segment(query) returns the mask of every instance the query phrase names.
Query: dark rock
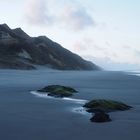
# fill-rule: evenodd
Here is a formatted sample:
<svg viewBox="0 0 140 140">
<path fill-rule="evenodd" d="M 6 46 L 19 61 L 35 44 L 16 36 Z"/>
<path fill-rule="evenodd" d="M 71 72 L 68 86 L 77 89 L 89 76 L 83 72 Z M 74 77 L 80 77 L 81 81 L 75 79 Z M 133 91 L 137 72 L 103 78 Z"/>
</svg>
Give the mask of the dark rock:
<svg viewBox="0 0 140 140">
<path fill-rule="evenodd" d="M 94 113 L 103 112 L 106 111 L 104 112 L 108 112 L 110 111 L 101 110 L 103 109 L 93 108 L 89 108 L 85 110 L 89 113 Z"/>
<path fill-rule="evenodd" d="M 94 113 L 100 112 L 101 111 L 105 112 L 120 111 L 129 110 L 131 107 L 132 109 L 132 107 L 125 104 L 121 102 L 110 100 L 98 99 L 100 100 L 94 100 L 90 101 L 83 106 L 86 108 L 87 108 L 87 112 Z"/>
<path fill-rule="evenodd" d="M 89 120 L 92 122 L 102 123 L 105 122 L 110 122 L 111 120 L 109 115 L 103 112 L 97 112 L 99 113 L 95 113 L 95 115 Z"/>
<path fill-rule="evenodd" d="M 17 29 L 13 29 L 12 31 L 19 36 L 19 34 L 21 38 L 25 39 L 29 39 L 31 37 L 29 35 L 24 32 L 21 28 L 15 28 Z"/>
<path fill-rule="evenodd" d="M 48 96 L 52 96 L 56 98 L 58 98 L 69 97 L 73 95 L 72 93 L 62 92 L 56 92 L 52 93 L 48 93 Z"/>
<path fill-rule="evenodd" d="M 10 69 L 8 68 L 15 69 L 30 70 L 36 69 L 34 66 L 28 63 L 20 61 L 21 60 L 16 60 L 11 58 L 11 60 L 10 61 L 6 59 L 0 59 L 0 69 Z"/>
<path fill-rule="evenodd" d="M 73 94 L 77 92 L 76 90 L 70 87 L 63 86 L 57 85 L 52 85 L 48 86 L 39 90 L 38 91 L 38 92 L 47 93 L 49 97 L 50 96 L 57 97 L 62 97 L 60 98 L 65 97 L 69 97 L 73 95 Z"/>
</svg>

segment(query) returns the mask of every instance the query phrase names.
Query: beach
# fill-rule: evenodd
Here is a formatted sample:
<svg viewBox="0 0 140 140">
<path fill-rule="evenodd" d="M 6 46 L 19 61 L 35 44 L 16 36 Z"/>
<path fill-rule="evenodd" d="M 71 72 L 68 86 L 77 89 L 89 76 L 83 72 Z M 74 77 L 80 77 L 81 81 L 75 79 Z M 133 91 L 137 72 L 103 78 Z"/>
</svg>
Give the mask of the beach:
<svg viewBox="0 0 140 140">
<path fill-rule="evenodd" d="M 0 115 L 0 139 L 3 140 L 63 140 L 88 140 L 92 139 L 99 140 L 140 140 L 140 132 L 139 134 L 140 126 L 140 77 L 137 73 L 110 71 L 64 71 L 50 70 L 41 69 L 39 70 L 32 70 L 28 71 L 20 70 L 0 70 Z M 112 122 L 102 123 L 93 123 L 89 121 L 91 114 L 81 112 L 76 110 L 82 107 L 83 102 L 78 102 L 71 100 L 66 100 L 42 97 L 32 94 L 32 92 L 42 88 L 48 85 L 62 85 L 69 86 L 75 88 L 78 92 L 73 98 L 75 99 L 87 101 L 94 99 L 109 99 L 114 100 L 121 101 L 133 107 L 131 110 L 126 111 L 114 112 L 110 113 L 111 119 L 112 117 Z"/>
</svg>

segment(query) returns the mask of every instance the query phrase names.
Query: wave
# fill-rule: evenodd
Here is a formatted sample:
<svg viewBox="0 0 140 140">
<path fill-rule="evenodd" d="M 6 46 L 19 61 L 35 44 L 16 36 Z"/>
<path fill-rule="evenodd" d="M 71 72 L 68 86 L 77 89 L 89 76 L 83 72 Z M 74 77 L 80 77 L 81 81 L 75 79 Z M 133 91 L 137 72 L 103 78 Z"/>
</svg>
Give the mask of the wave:
<svg viewBox="0 0 140 140">
<path fill-rule="evenodd" d="M 81 104 L 85 104 L 85 103 L 89 101 L 87 100 L 82 99 L 68 98 L 67 97 L 61 98 L 57 98 L 50 96 L 49 97 L 47 93 L 45 94 L 43 94 L 39 92 L 35 91 L 31 91 L 30 93 L 38 97 L 43 98 L 51 99 L 60 100 L 64 100 L 76 103 Z"/>
<path fill-rule="evenodd" d="M 129 71 L 126 73 L 133 75 L 140 76 L 140 71 Z"/>
</svg>

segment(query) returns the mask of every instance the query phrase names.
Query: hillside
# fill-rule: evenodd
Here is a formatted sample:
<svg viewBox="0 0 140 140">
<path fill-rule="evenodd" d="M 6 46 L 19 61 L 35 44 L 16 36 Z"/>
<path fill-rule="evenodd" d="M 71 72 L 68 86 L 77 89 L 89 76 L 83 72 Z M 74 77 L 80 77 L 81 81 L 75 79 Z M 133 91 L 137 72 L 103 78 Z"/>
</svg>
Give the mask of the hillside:
<svg viewBox="0 0 140 140">
<path fill-rule="evenodd" d="M 79 56 L 62 47 L 61 45 L 53 41 L 45 36 L 33 37 L 31 37 L 24 32 L 21 28 L 12 29 L 7 26 L 9 25 L 3 24 L 1 25 L 0 26 L 0 68 L 13 69 L 36 69 L 37 64 L 38 65 L 50 67 L 54 69 L 65 70 L 99 70 L 99 67 L 94 64 L 90 62 L 85 60 Z"/>
</svg>

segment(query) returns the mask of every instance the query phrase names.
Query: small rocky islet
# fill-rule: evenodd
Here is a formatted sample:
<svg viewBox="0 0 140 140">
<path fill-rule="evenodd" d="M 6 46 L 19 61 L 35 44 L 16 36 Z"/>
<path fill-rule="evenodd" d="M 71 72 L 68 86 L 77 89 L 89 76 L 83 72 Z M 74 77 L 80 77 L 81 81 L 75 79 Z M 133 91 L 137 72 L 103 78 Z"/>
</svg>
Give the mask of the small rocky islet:
<svg viewBox="0 0 140 140">
<path fill-rule="evenodd" d="M 93 122 L 99 122 L 97 123 L 103 122 L 107 122 L 112 121 L 108 113 L 110 112 L 119 111 L 123 111 L 131 109 L 132 107 L 125 104 L 124 103 L 112 100 L 98 99 L 96 100 L 92 100 L 86 103 L 85 104 L 83 107 L 86 108 L 86 111 L 93 114 L 92 118 L 90 119 L 92 123 Z"/>
<path fill-rule="evenodd" d="M 121 102 L 112 100 L 98 99 L 94 100 L 92 100 L 86 103 L 83 107 L 85 107 L 87 111 L 87 112 L 91 113 L 102 112 L 100 111 L 104 112 L 109 113 L 107 112 L 122 111 L 129 110 L 131 107 L 132 109 L 132 107 L 125 104 Z"/>
<path fill-rule="evenodd" d="M 74 89 L 70 87 L 58 85 L 51 85 L 47 86 L 37 91 L 45 94 L 46 94 L 47 92 L 48 96 L 52 96 L 58 98 L 69 97 L 73 96 L 74 93 L 76 93 L 78 92 Z"/>
<path fill-rule="evenodd" d="M 91 122 L 101 123 L 105 122 L 109 122 L 112 121 L 108 113 L 116 111 L 123 111 L 131 109 L 132 107 L 128 105 L 121 102 L 112 100 L 98 99 L 94 99 L 84 104 L 83 106 L 88 113 L 92 113 L 92 117 L 90 119 Z M 71 87 L 59 85 L 50 85 L 36 91 L 40 92 L 42 94 L 47 94 L 49 96 L 55 97 L 55 98 L 72 97 L 75 93 L 79 92 L 78 91 Z"/>
</svg>

